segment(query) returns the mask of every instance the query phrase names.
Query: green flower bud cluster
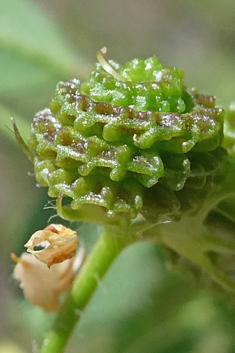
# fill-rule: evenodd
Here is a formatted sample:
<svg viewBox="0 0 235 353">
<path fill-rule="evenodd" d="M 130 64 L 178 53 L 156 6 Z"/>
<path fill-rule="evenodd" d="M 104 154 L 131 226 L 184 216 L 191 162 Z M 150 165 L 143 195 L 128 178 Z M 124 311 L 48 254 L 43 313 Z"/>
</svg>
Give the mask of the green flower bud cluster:
<svg viewBox="0 0 235 353">
<path fill-rule="evenodd" d="M 128 218 L 135 218 L 140 212 L 148 221 L 157 222 L 180 218 L 182 213 L 195 211 L 200 205 L 200 201 L 209 189 L 214 174 L 218 167 L 221 154 L 218 149 L 223 135 L 223 110 L 215 107 L 215 100 L 213 96 L 204 96 L 193 90 L 187 92 L 183 85 L 183 74 L 181 70 L 164 67 L 155 56 L 146 60 L 135 59 L 123 65 L 110 61 L 108 65 L 113 70 L 119 70 L 115 77 L 106 70 L 101 64 L 97 64 L 90 76 L 83 82 L 76 79 L 68 82 L 59 82 L 49 108 L 39 112 L 33 119 L 29 147 L 33 152 L 36 177 L 38 184 L 49 187 L 49 196 L 56 197 L 62 195 L 71 199 L 70 208 L 75 211 L 90 205 L 101 207 L 108 217 L 124 215 Z"/>
<path fill-rule="evenodd" d="M 185 267 L 195 274 L 198 279 L 205 280 L 214 292 L 215 288 L 233 298 L 235 293 L 234 270 L 235 243 L 234 239 L 235 207 L 235 146 L 235 111 L 233 107 L 225 114 L 223 109 L 216 107 L 215 97 L 200 94 L 196 89 L 185 89 L 182 70 L 163 66 L 156 56 L 145 60 L 135 59 L 123 65 L 105 61 L 102 50 L 98 55 L 98 63 L 91 74 L 82 82 L 76 79 L 66 82 L 59 82 L 49 107 L 37 113 L 32 122 L 28 146 L 24 142 L 14 124 L 16 138 L 34 164 L 36 181 L 41 185 L 48 187 L 49 196 L 57 198 L 57 212 L 61 217 L 73 221 L 82 221 L 96 223 L 106 226 L 108 232 L 127 235 L 141 236 L 161 244 L 169 252 L 171 264 Z"/>
</svg>

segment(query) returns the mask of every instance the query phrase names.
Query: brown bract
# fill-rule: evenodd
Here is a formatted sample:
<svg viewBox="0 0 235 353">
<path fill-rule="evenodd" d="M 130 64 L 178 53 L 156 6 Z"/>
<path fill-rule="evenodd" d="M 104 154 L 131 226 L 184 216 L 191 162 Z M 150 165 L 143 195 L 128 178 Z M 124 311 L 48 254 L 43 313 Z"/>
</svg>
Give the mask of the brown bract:
<svg viewBox="0 0 235 353">
<path fill-rule="evenodd" d="M 33 234 L 29 240 L 24 246 L 27 247 L 27 251 L 31 253 L 39 260 L 44 263 L 49 267 L 54 264 L 60 263 L 67 259 L 69 259 L 75 255 L 76 249 L 79 243 L 78 238 L 76 232 L 59 224 L 51 224 L 44 229 L 38 231 Z M 35 247 L 39 246 L 40 244 L 43 248 L 40 250 L 35 250 Z"/>
</svg>

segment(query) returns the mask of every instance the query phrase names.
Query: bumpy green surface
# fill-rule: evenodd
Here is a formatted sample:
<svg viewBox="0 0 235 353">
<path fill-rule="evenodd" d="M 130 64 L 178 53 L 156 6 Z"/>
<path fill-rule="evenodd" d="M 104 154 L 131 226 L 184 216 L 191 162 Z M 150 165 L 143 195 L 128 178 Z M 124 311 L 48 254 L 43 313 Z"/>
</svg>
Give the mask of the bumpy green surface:
<svg viewBox="0 0 235 353">
<path fill-rule="evenodd" d="M 223 145 L 224 147 L 231 155 L 234 161 L 235 161 L 235 102 L 234 102 L 230 104 L 230 109 L 226 111 L 225 115 L 224 128 L 224 134 Z"/>
<path fill-rule="evenodd" d="M 85 81 L 74 80 L 67 82 L 59 82 L 49 108 L 39 112 L 33 120 L 29 146 L 34 152 L 35 175 L 39 184 L 49 187 L 49 195 L 55 197 L 62 195 L 71 199 L 70 209 L 77 210 L 84 206 L 92 205 L 101 207 L 109 217 L 123 214 L 133 219 L 140 213 L 149 221 L 156 222 L 180 218 L 182 212 L 194 212 L 200 205 L 200 201 L 210 188 L 213 176 L 218 167 L 222 151 L 217 147 L 221 144 L 223 125 L 223 110 L 215 107 L 215 100 L 213 96 L 204 96 L 194 90 L 188 91 L 184 88 L 182 71 L 174 68 L 166 68 L 160 63 L 158 58 L 154 57 L 146 60 L 136 59 L 122 66 L 110 60 L 109 64 L 117 71 L 120 79 L 114 77 L 99 64 Z"/>
<path fill-rule="evenodd" d="M 73 221 L 81 221 L 97 223 L 118 234 L 133 235 L 157 242 L 167 249 L 172 264 L 190 269 L 203 284 L 224 293 L 234 301 L 235 295 L 234 270 L 235 243 L 234 239 L 235 207 L 235 111 L 233 105 L 225 115 L 223 109 L 215 107 L 215 97 L 200 94 L 195 90 L 189 90 L 184 87 L 182 70 L 164 67 L 155 56 L 146 60 L 135 59 L 123 65 L 111 61 L 107 63 L 102 56 L 98 55 L 100 62 L 91 74 L 84 82 L 75 79 L 68 82 L 59 82 L 49 107 L 37 113 L 32 122 L 30 139 L 27 147 L 14 124 L 16 138 L 34 164 L 36 180 L 39 184 L 48 187 L 49 196 L 57 198 L 57 212 L 61 217 Z"/>
<path fill-rule="evenodd" d="M 162 65 L 157 57 L 152 57 L 145 60 L 135 59 L 123 65 L 110 61 L 111 66 L 119 73 L 120 81 L 105 71 L 101 69 L 101 65 L 97 64 L 94 71 L 81 85 L 81 92 L 88 95 L 93 99 L 99 102 L 107 102 L 119 106 L 129 106 L 137 110 L 146 110 L 150 109 L 161 112 L 175 112 L 182 113 L 186 110 L 187 98 L 184 91 L 183 82 L 183 71 L 175 68 L 167 68 Z"/>
</svg>

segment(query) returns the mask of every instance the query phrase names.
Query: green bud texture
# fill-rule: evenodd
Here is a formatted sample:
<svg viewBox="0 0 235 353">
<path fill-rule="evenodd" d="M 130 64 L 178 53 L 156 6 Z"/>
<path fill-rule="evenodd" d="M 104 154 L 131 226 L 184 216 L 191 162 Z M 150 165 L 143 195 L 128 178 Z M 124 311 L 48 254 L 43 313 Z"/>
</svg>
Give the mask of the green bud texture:
<svg viewBox="0 0 235 353">
<path fill-rule="evenodd" d="M 122 80 L 117 79 L 104 70 L 101 64 L 97 64 L 90 76 L 83 82 L 76 80 L 58 83 L 55 94 L 51 102 L 50 107 L 36 114 L 32 124 L 32 132 L 29 142 L 29 147 L 36 152 L 34 161 L 36 178 L 39 184 L 49 187 L 49 196 L 56 197 L 62 195 L 71 199 L 71 209 L 77 210 L 86 205 L 94 205 L 103 208 L 109 217 L 125 213 L 127 217 L 134 218 L 140 213 L 155 224 L 160 218 L 173 219 L 180 217 L 182 208 L 191 211 L 199 206 L 198 200 L 190 203 L 188 199 L 185 203 L 180 191 L 186 187 L 193 198 L 197 198 L 195 189 L 207 187 L 207 180 L 211 178 L 218 165 L 216 149 L 221 141 L 223 125 L 223 110 L 215 107 L 215 97 L 201 95 L 194 90 L 186 91 L 183 84 L 183 74 L 181 70 L 164 67 L 156 56 L 146 60 L 135 59 L 122 66 L 110 60 L 110 65 L 117 71 Z M 205 155 L 201 161 L 200 153 Z"/>
<path fill-rule="evenodd" d="M 234 234 L 230 232 L 235 221 L 234 202 L 232 198 L 235 193 L 235 167 L 229 155 L 235 156 L 234 110 L 227 113 L 225 121 L 225 138 L 223 130 L 225 112 L 215 105 L 215 97 L 200 94 L 196 89 L 185 89 L 182 70 L 163 66 L 156 56 L 145 60 L 135 59 L 122 65 L 113 61 L 99 60 L 91 74 L 82 82 L 76 79 L 66 82 L 59 82 L 49 107 L 37 113 L 32 122 L 31 133 L 26 153 L 33 155 L 36 180 L 41 185 L 49 188 L 49 196 L 57 198 L 57 213 L 66 219 L 88 221 L 106 225 L 132 225 L 136 219 L 146 223 L 152 227 L 144 235 L 148 237 L 158 234 L 157 241 L 170 251 L 172 263 L 183 263 L 194 272 L 206 277 L 208 281 L 235 296 L 235 286 L 231 274 L 235 268 L 235 247 Z M 62 204 L 62 199 L 66 199 L 66 206 Z"/>
</svg>

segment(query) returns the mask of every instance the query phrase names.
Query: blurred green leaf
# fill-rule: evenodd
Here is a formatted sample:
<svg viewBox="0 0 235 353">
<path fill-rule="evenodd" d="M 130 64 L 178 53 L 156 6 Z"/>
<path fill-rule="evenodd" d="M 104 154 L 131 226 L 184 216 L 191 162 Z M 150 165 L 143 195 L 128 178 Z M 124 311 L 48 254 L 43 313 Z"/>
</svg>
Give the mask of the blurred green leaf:
<svg viewBox="0 0 235 353">
<path fill-rule="evenodd" d="M 0 134 L 7 136 L 9 140 L 10 139 L 12 143 L 17 144 L 16 138 L 15 137 L 13 131 L 11 120 L 12 117 L 16 123 L 23 138 L 26 140 L 29 135 L 30 129 L 30 125 L 25 122 L 24 118 L 19 115 L 13 111 L 8 109 L 8 108 L 1 104 L 0 105 L 0 115 L 1 119 L 0 130 Z"/>
<path fill-rule="evenodd" d="M 43 106 L 47 100 L 53 93 L 54 87 L 58 80 L 72 78 L 76 70 L 75 57 L 72 46 L 68 44 L 57 25 L 41 10 L 37 3 L 29 0 L 13 0 L 9 2 L 0 0 L 0 63 L 0 74 L 1 80 L 0 91 L 2 103 L 25 115 L 25 118 L 29 117 L 38 109 Z"/>
<path fill-rule="evenodd" d="M 5 341 L 7 340 L 0 342 L 0 353 L 25 353 L 25 350 L 21 349 L 22 348 L 17 345 L 9 341 Z"/>
<path fill-rule="evenodd" d="M 33 116 L 34 112 L 42 108 L 48 104 L 49 98 L 53 94 L 56 83 L 60 80 L 73 78 L 75 76 L 79 76 L 79 72 L 83 71 L 83 66 L 79 57 L 75 55 L 72 45 L 70 45 L 60 29 L 59 24 L 50 18 L 48 14 L 44 13 L 37 2 L 30 0 L 12 0 L 9 2 L 0 0 L 0 79 L 0 96 L 1 94 L 0 102 L 6 106 L 22 114 L 26 120 Z"/>
<path fill-rule="evenodd" d="M 0 93 L 16 92 L 20 89 L 31 89 L 48 81 L 48 76 L 67 76 L 71 72 L 74 62 L 74 56 L 71 48 L 63 37 L 56 25 L 40 8 L 36 3 L 28 0 L 12 0 L 9 2 L 0 0 L 0 5 L 1 9 L 0 16 L 0 62 L 1 60 L 0 73 L 2 83 L 0 87 Z"/>
</svg>

